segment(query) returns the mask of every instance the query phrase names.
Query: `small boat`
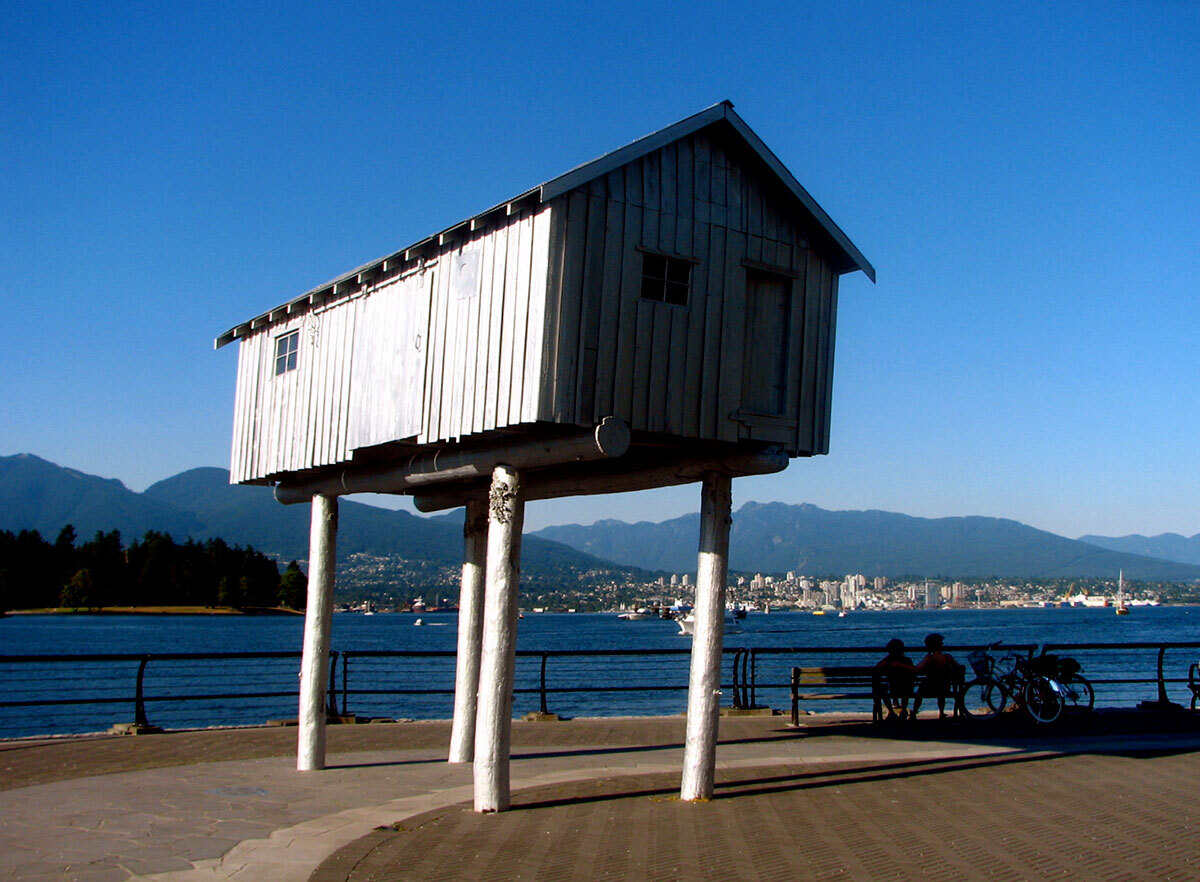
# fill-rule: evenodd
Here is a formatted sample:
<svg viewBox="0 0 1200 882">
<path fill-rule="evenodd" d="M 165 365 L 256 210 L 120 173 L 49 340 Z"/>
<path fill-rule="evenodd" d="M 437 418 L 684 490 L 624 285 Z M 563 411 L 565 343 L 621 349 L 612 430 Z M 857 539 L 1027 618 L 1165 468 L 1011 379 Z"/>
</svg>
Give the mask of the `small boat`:
<svg viewBox="0 0 1200 882">
<path fill-rule="evenodd" d="M 414 622 L 414 626 L 422 626 L 424 623 L 422 619 L 421 618 L 417 618 Z"/>
<path fill-rule="evenodd" d="M 680 635 L 685 636 L 694 636 L 695 615 L 690 613 L 685 616 L 675 619 L 680 629 Z M 724 618 L 723 633 L 727 634 L 740 633 L 741 630 L 738 621 L 732 614 L 730 610 L 726 610 Z"/>
<path fill-rule="evenodd" d="M 823 616 L 827 613 L 822 609 L 816 609 L 812 611 L 812 615 L 817 616 Z"/>
<path fill-rule="evenodd" d="M 1119 579 L 1117 601 L 1115 611 L 1115 615 L 1128 615 L 1129 611 L 1126 605 L 1124 593 L 1124 588 L 1123 571 L 1121 569 Z"/>
</svg>

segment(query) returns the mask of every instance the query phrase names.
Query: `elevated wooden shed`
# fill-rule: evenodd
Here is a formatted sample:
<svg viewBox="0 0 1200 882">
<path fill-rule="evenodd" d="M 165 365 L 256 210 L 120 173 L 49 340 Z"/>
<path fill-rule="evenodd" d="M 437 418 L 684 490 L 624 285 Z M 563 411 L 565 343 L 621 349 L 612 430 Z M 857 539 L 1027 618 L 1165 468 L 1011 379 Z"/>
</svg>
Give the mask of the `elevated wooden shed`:
<svg viewBox="0 0 1200 882">
<path fill-rule="evenodd" d="M 522 505 L 528 499 L 635 489 L 704 479 L 706 489 L 689 716 L 689 759 L 702 778 L 684 797 L 710 793 L 716 707 L 711 669 L 718 682 L 731 477 L 781 470 L 790 458 L 828 452 L 838 280 L 842 273 L 875 270 L 726 101 L 563 174 L 388 256 L 372 261 L 224 332 L 215 346 L 240 341 L 231 472 L 234 483 L 274 483 L 280 502 L 314 502 L 312 556 L 319 603 L 310 598 L 309 623 L 326 633 L 332 574 L 337 495 L 364 491 L 410 493 L 425 511 L 469 504 L 460 637 L 459 689 L 470 703 L 494 691 L 490 736 L 476 735 L 472 706 L 462 739 L 476 736 L 477 805 L 489 810 L 507 805 L 507 714 L 511 709 L 511 633 L 515 604 Z M 481 645 L 487 671 L 490 630 L 480 635 L 470 608 L 485 563 L 495 655 L 488 685 L 461 665 Z M 312 690 L 323 682 L 319 632 L 306 647 Z M 478 790 L 482 746 L 499 775 L 481 801 Z M 312 744 L 302 767 L 320 768 L 324 747 Z M 309 721 L 320 728 L 318 694 Z M 693 720 L 702 743 L 691 749 Z"/>
</svg>

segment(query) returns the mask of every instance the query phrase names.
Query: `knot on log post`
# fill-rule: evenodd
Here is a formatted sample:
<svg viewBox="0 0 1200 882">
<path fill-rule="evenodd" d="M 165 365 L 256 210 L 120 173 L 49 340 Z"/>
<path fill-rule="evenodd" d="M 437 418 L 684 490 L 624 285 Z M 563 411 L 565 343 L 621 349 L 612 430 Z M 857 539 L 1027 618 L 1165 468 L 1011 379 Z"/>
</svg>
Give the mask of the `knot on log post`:
<svg viewBox="0 0 1200 882">
<path fill-rule="evenodd" d="M 515 514 L 515 501 L 518 495 L 518 488 L 514 485 L 494 483 L 490 491 L 490 504 L 491 518 L 501 524 L 507 524 L 511 522 Z"/>
</svg>

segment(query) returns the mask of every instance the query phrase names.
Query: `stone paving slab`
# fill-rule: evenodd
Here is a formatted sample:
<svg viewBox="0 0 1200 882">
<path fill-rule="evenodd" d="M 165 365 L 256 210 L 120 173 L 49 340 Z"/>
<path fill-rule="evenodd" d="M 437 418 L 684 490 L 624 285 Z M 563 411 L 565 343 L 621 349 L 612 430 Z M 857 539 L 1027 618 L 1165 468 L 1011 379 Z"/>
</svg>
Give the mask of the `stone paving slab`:
<svg viewBox="0 0 1200 882">
<path fill-rule="evenodd" d="M 795 828 L 769 819 L 802 819 L 822 833 L 805 835 L 805 865 L 852 878 L 910 878 L 897 868 L 932 865 L 933 857 L 913 863 L 912 846 L 963 872 L 964 858 L 904 826 L 910 808 L 937 819 L 936 807 L 966 799 L 968 812 L 941 810 L 951 822 L 972 810 L 985 788 L 972 782 L 1018 757 L 1031 769 L 1094 756 L 1102 765 L 1086 773 L 1107 776 L 1114 793 L 1125 776 L 1138 796 L 1129 812 L 1145 811 L 1147 826 L 1177 831 L 1160 814 L 1184 819 L 1175 796 L 1158 797 L 1140 782 L 1163 780 L 1163 793 L 1200 769 L 1188 764 L 1200 741 L 1192 716 L 1150 728 L 1098 717 L 1085 734 L 1065 728 L 1052 733 L 928 723 L 905 727 L 871 726 L 856 718 L 812 718 L 804 730 L 787 729 L 779 717 L 722 719 L 718 798 L 704 807 L 675 803 L 684 733 L 683 718 L 585 720 L 514 725 L 514 812 L 482 817 L 469 811 L 471 767 L 444 763 L 449 723 L 330 727 L 330 768 L 320 773 L 294 771 L 295 729 L 240 729 L 119 738 L 0 743 L 0 879 L 105 881 L 137 877 L 167 881 L 233 879 L 303 882 L 319 867 L 325 878 L 393 878 L 779 878 L 795 871 Z M 897 835 L 904 846 L 877 842 L 875 863 L 847 863 L 834 844 L 862 841 L 863 810 Z M 1143 863 L 1160 878 L 1200 878 L 1189 845 L 1170 847 L 1139 835 L 1125 843 L 1152 842 L 1168 858 Z M 419 847 L 445 854 L 434 871 L 401 863 L 397 853 L 421 837 L 443 838 Z M 1073 865 L 1107 868 L 1105 850 L 1092 848 Z M 730 864 L 750 843 L 770 859 Z M 890 786 L 903 811 L 869 801 Z M 1055 822 L 1096 827 L 1090 814 L 1068 814 Z M 591 842 L 586 848 L 540 846 L 558 840 Z M 1166 768 L 1156 779 L 1138 779 L 1139 769 Z M 1069 786 L 1056 792 L 1050 806 L 1072 799 Z M 957 781 L 956 786 L 927 792 L 930 782 Z M 963 835 L 965 854 L 983 847 Z M 995 816 L 1008 818 L 1010 806 L 1002 800 Z M 961 878 L 1036 878 L 1000 874 Z M 1036 830 L 1037 835 L 1062 836 L 1062 830 Z M 480 858 L 463 845 L 478 840 Z M 838 838 L 825 829 L 854 832 Z"/>
</svg>

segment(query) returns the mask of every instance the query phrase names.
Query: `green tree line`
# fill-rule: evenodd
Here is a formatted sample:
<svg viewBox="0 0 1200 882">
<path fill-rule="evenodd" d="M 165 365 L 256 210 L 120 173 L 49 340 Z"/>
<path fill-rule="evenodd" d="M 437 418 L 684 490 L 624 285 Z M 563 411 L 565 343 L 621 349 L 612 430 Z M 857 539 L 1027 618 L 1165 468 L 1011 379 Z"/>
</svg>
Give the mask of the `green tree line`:
<svg viewBox="0 0 1200 882">
<path fill-rule="evenodd" d="M 191 539 L 179 544 L 168 534 L 151 531 L 125 547 L 118 531 L 97 532 L 92 540 L 80 543 L 72 525 L 65 525 L 54 542 L 45 541 L 36 530 L 0 531 L 0 609 L 62 608 L 98 610 L 108 606 L 167 606 L 284 607 L 304 609 L 308 582 L 294 560 L 281 576 L 277 563 L 251 547 L 230 546 L 219 537 L 200 543 Z"/>
</svg>

